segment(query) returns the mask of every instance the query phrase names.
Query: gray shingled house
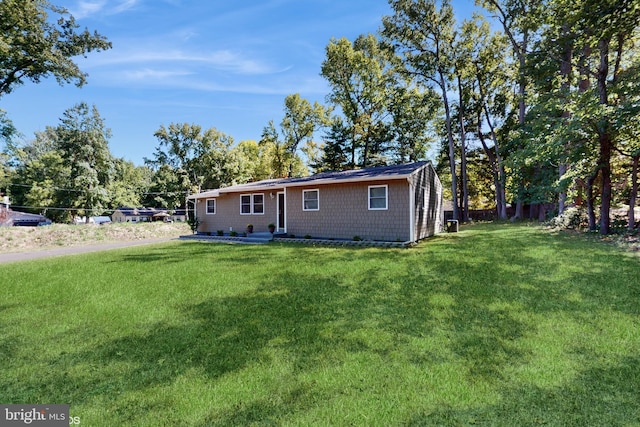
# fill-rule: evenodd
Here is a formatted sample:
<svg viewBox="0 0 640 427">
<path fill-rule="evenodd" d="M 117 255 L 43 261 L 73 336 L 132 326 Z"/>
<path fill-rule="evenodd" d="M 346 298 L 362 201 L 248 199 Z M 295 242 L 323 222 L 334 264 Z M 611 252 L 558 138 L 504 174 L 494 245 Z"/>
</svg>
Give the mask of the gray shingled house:
<svg viewBox="0 0 640 427">
<path fill-rule="evenodd" d="M 228 233 L 234 230 L 241 233 L 246 231 L 248 224 L 253 224 L 253 232 L 267 232 L 269 224 L 274 224 L 277 232 L 301 237 L 307 235 L 315 238 L 352 239 L 356 236 L 366 240 L 397 241 L 416 241 L 443 231 L 442 186 L 430 161 L 416 163 L 333 172 L 327 172 L 300 178 L 271 179 L 207 191 L 189 196 L 189 201 L 195 205 L 195 214 L 199 222 L 198 232 L 215 234 L 219 230 Z"/>
</svg>

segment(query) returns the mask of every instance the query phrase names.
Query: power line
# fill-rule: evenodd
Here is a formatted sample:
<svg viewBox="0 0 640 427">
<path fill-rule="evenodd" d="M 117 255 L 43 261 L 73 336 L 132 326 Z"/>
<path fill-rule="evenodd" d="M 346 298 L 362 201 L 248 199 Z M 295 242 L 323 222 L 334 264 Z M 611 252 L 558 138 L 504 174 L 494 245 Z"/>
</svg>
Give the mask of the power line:
<svg viewBox="0 0 640 427">
<path fill-rule="evenodd" d="M 105 209 L 83 208 L 79 207 L 79 208 L 54 207 L 30 206 L 23 206 L 11 205 L 11 208 L 24 209 L 31 209 L 48 210 L 71 211 L 89 211 L 110 212 L 114 212 L 118 209 Z M 153 209 L 158 211 L 179 210 L 184 210 L 179 208 L 174 209 L 164 208 L 139 208 L 142 209 Z"/>
<path fill-rule="evenodd" d="M 175 191 L 173 192 L 143 192 L 138 194 L 145 195 L 181 195 L 185 194 L 188 195 L 191 193 L 188 191 Z M 59 187 L 49 186 L 51 187 L 41 187 L 39 188 L 50 190 L 60 191 L 77 192 L 83 192 L 83 190 L 63 188 Z M 32 185 L 26 184 L 17 184 L 11 183 L 7 185 L 10 186 L 28 188 L 32 188 L 36 185 L 30 184 Z"/>
<path fill-rule="evenodd" d="M 89 211 L 112 212 L 116 211 L 113 209 L 104 209 L 82 208 L 73 208 L 53 207 L 31 206 L 21 206 L 11 205 L 11 208 L 16 209 L 31 209 L 48 210 L 71 211 Z"/>
</svg>

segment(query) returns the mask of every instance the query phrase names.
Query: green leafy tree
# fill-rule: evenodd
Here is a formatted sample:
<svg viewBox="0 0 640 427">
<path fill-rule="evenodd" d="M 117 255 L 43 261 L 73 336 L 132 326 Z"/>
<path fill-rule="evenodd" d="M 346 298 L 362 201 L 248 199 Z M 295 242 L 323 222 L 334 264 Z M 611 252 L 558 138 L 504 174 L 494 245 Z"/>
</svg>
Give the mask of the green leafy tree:
<svg viewBox="0 0 640 427">
<path fill-rule="evenodd" d="M 245 181 L 246 177 L 241 161 L 240 153 L 234 149 L 233 138 L 213 128 L 203 131 L 199 125 L 185 123 L 179 124 L 171 124 L 167 127 L 163 126 L 154 134 L 160 141 L 152 159 L 145 159 L 145 163 L 155 170 L 153 192 L 167 191 L 170 195 L 158 195 L 157 200 L 171 203 L 165 207 L 173 208 L 183 204 L 187 194 L 199 191 L 204 188 L 218 188 Z M 178 193 L 183 194 L 178 198 Z"/>
<path fill-rule="evenodd" d="M 57 144 L 57 136 L 54 128 L 48 127 L 42 132 L 37 132 L 34 140 L 21 144 L 12 144 L 9 148 L 7 154 L 14 169 L 10 186 L 13 205 L 30 207 L 28 211 L 42 214 L 55 221 L 67 221 L 71 218 L 65 204 L 74 195 L 75 191 L 69 188 L 71 168 L 65 160 Z"/>
<path fill-rule="evenodd" d="M 289 177 L 293 176 L 293 169 L 296 158 L 297 151 L 301 143 L 311 141 L 316 130 L 327 123 L 330 112 L 326 110 L 324 106 L 316 102 L 312 105 L 308 100 L 301 98 L 299 94 L 292 94 L 285 97 L 284 117 L 280 125 L 286 148 L 289 153 Z"/>
<path fill-rule="evenodd" d="M 328 95 L 329 101 L 340 108 L 343 118 L 343 123 L 351 133 L 346 141 L 350 167 L 367 167 L 380 162 L 376 160 L 382 158 L 382 163 L 386 163 L 385 156 L 389 147 L 390 135 L 388 125 L 391 119 L 390 103 L 394 96 L 392 88 L 398 78 L 394 64 L 395 59 L 392 54 L 381 46 L 374 35 L 360 35 L 352 44 L 347 38 L 332 39 L 326 48 L 326 58 L 322 63 L 321 74 L 329 83 L 332 92 Z"/>
<path fill-rule="evenodd" d="M 476 0 L 476 3 L 484 7 L 502 26 L 504 33 L 511 44 L 511 52 L 515 59 L 515 63 L 508 60 L 503 63 L 504 67 L 515 67 L 517 92 L 518 118 L 517 122 L 518 126 L 513 127 L 514 132 L 519 132 L 525 123 L 529 97 L 534 96 L 529 88 L 531 80 L 528 71 L 528 64 L 533 41 L 538 37 L 540 29 L 544 24 L 547 10 L 546 1 L 536 0 Z M 521 218 L 523 206 L 523 187 L 522 182 L 515 182 L 517 200 L 515 218 Z M 510 139 L 521 141 L 518 135 L 510 135 Z M 514 150 L 520 147 L 514 146 Z"/>
<path fill-rule="evenodd" d="M 448 144 L 449 158 L 453 204 L 453 218 L 458 220 L 459 214 L 458 209 L 455 146 L 452 123 L 451 104 L 449 98 L 449 86 L 454 66 L 454 57 L 452 49 L 455 38 L 455 22 L 453 10 L 448 0 L 444 0 L 440 6 L 433 0 L 390 0 L 390 4 L 394 14 L 383 18 L 383 36 L 401 58 L 407 72 L 419 80 L 424 86 L 435 86 L 440 92 L 445 114 L 445 127 Z"/>
<path fill-rule="evenodd" d="M 0 96 L 10 93 L 13 89 L 28 80 L 38 83 L 42 79 L 52 75 L 60 84 L 73 82 L 78 86 L 82 86 L 86 81 L 87 74 L 82 72 L 74 61 L 75 57 L 94 51 L 99 51 L 111 48 L 111 43 L 103 36 L 95 32 L 91 33 L 88 29 L 80 32 L 74 18 L 63 8 L 57 7 L 45 0 L 1 0 L 0 5 Z"/>
<path fill-rule="evenodd" d="M 336 171 L 351 169 L 353 166 L 349 159 L 350 147 L 350 140 L 352 133 L 348 126 L 344 122 L 342 116 L 334 116 L 324 137 L 324 143 L 322 157 L 318 162 L 311 165 L 315 172 Z"/>
<path fill-rule="evenodd" d="M 239 160 L 243 168 L 242 179 L 238 179 L 238 183 L 253 182 L 267 179 L 272 176 L 271 166 L 269 156 L 269 147 L 264 144 L 260 144 L 254 140 L 247 140 L 239 142 L 233 149 Z"/>
<path fill-rule="evenodd" d="M 0 108 L 0 142 L 3 142 L 3 149 L 0 153 L 0 196 L 6 195 L 8 192 L 8 187 L 12 177 L 13 172 L 13 168 L 10 161 L 11 157 L 7 150 L 14 145 L 14 139 L 18 136 L 18 132 L 13 123 L 7 116 L 6 112 Z"/>
<path fill-rule="evenodd" d="M 143 204 L 147 206 L 158 207 L 173 209 L 184 205 L 186 198 L 192 191 L 186 190 L 193 187 L 185 174 L 180 174 L 168 164 L 161 164 L 153 173 L 150 187 L 143 200 Z"/>
<path fill-rule="evenodd" d="M 112 178 L 113 166 L 113 159 L 108 146 L 110 131 L 106 126 L 96 107 L 90 107 L 85 103 L 80 103 L 64 112 L 61 122 L 55 129 L 57 143 L 63 159 L 70 168 L 70 173 L 68 187 L 73 190 L 68 196 L 64 205 L 76 208 L 89 219 L 89 215 L 97 215 L 108 209 L 110 198 L 107 188 Z"/>
<path fill-rule="evenodd" d="M 120 158 L 115 158 L 113 161 L 113 172 L 107 188 L 110 200 L 109 206 L 113 209 L 124 206 L 135 207 L 141 207 L 146 193 L 150 191 L 153 175 L 153 171 L 148 166 L 136 166 L 133 162 Z"/>
<path fill-rule="evenodd" d="M 420 90 L 416 87 L 412 87 L 397 85 L 389 108 L 392 119 L 390 129 L 393 135 L 394 142 L 391 148 L 392 157 L 394 163 L 414 162 L 426 158 L 427 152 L 433 142 L 434 133 L 430 126 L 437 117 L 440 111 L 439 98 L 430 88 Z"/>
</svg>

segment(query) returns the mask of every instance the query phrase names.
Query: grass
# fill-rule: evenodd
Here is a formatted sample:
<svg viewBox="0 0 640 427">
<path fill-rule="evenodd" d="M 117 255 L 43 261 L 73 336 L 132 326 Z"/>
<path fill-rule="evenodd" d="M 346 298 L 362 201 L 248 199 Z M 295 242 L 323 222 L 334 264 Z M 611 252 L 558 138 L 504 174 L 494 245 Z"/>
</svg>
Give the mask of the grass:
<svg viewBox="0 0 640 427">
<path fill-rule="evenodd" d="M 412 249 L 339 248 L 286 244 L 255 246 L 178 242 L 55 259 L 0 265 L 3 287 L 0 302 L 0 403 L 68 403 L 83 425 L 190 426 L 269 425 L 371 425 L 626 426 L 640 424 L 640 261 L 611 246 L 596 245 L 580 238 L 545 233 L 536 227 L 508 224 L 475 226 L 429 240 Z"/>
</svg>

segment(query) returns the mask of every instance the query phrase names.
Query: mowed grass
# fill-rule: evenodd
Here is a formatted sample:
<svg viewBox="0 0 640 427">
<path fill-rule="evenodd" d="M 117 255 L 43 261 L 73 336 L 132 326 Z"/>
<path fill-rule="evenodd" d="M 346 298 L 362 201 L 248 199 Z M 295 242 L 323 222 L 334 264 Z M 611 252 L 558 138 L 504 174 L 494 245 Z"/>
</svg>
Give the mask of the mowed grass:
<svg viewBox="0 0 640 427">
<path fill-rule="evenodd" d="M 275 244 L 255 246 L 178 242 L 77 256 L 1 265 L 2 295 L 0 302 L 0 403 L 66 403 L 85 426 L 373 425 L 623 426 L 640 425 L 640 260 L 612 247 L 590 243 L 579 238 L 548 234 L 536 227 L 510 224 L 473 226 L 428 240 L 411 249 L 340 248 Z"/>
</svg>

